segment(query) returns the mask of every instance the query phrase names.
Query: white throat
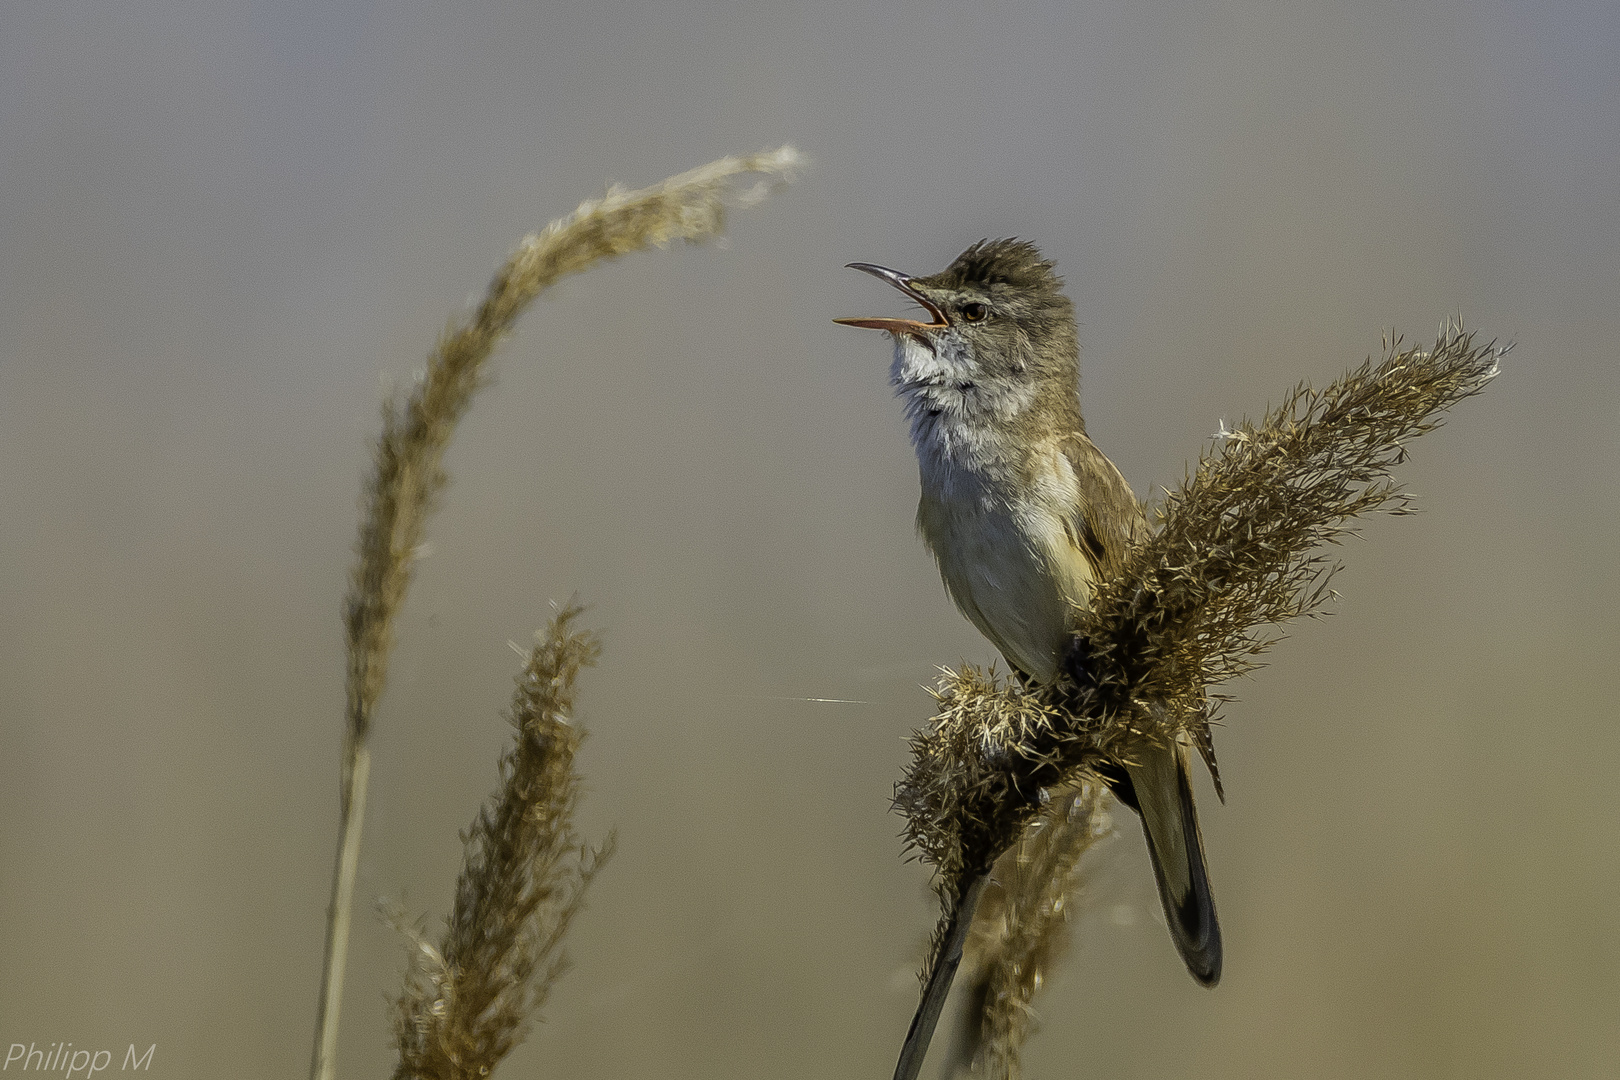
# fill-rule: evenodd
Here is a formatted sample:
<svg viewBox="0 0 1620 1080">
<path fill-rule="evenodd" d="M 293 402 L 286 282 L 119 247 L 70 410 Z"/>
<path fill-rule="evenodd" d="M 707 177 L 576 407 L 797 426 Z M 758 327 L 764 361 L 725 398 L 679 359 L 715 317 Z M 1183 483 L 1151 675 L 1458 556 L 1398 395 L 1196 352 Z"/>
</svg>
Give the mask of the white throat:
<svg viewBox="0 0 1620 1080">
<path fill-rule="evenodd" d="M 909 334 L 896 334 L 891 382 L 904 404 L 911 437 L 925 481 L 949 488 L 966 478 L 951 475 L 960 472 L 974 473 L 980 482 L 997 478 L 1011 464 L 1010 457 L 1016 449 L 1005 425 L 1029 407 L 1035 396 L 1034 386 L 1026 380 L 1012 381 L 1003 376 L 986 376 L 972 361 L 963 342 L 953 334 L 939 334 L 933 348 Z"/>
</svg>

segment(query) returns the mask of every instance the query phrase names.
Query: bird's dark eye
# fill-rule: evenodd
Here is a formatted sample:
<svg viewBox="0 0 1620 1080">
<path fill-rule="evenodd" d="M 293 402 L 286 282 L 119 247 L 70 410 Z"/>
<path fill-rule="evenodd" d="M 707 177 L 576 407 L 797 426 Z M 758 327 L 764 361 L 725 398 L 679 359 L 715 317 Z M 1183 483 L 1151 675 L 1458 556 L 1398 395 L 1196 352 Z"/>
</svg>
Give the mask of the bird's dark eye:
<svg viewBox="0 0 1620 1080">
<path fill-rule="evenodd" d="M 969 302 L 961 306 L 959 310 L 964 321 L 972 323 L 984 320 L 989 314 L 987 305 L 977 302 Z"/>
</svg>

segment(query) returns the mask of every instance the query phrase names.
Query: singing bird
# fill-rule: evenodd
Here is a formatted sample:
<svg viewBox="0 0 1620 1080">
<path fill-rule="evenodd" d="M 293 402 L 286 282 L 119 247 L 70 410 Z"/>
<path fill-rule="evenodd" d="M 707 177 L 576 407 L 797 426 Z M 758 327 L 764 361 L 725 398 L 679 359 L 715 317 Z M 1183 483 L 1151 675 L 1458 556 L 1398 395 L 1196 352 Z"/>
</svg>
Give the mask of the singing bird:
<svg viewBox="0 0 1620 1080">
<path fill-rule="evenodd" d="M 930 321 L 896 318 L 845 318 L 839 323 L 889 332 L 895 342 L 890 379 L 902 401 L 919 464 L 921 488 L 917 525 L 955 604 L 1029 683 L 1050 684 L 1059 678 L 1079 620 L 1090 606 L 1097 581 L 1118 570 L 1130 548 L 1148 530 L 1141 506 L 1119 470 L 1087 437 L 1080 407 L 1077 327 L 1073 307 L 1052 264 L 1029 242 L 1006 239 L 974 243 L 939 274 L 920 278 L 863 262 L 848 265 L 888 282 L 925 310 Z M 1104 763 L 1097 771 L 1118 797 L 1140 815 L 1170 933 L 1193 979 L 1212 987 L 1221 975 L 1222 948 L 1189 774 L 1189 747 L 1180 741 L 1133 750 L 1130 760 Z"/>
</svg>

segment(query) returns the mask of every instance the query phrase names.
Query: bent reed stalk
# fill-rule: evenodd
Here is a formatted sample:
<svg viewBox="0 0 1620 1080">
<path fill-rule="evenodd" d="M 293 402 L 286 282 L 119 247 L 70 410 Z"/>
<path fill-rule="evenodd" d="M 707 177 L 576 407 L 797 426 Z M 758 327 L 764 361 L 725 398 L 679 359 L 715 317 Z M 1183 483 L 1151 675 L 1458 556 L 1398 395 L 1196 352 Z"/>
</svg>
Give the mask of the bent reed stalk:
<svg viewBox="0 0 1620 1080">
<path fill-rule="evenodd" d="M 404 400 L 384 403 L 382 433 L 374 447 L 373 470 L 365 486 L 359 537 L 344 612 L 347 659 L 345 728 L 341 782 L 341 822 L 328 920 L 317 1027 L 310 1072 L 312 1080 L 332 1080 L 348 941 L 370 762 L 368 740 L 395 640 L 394 622 L 405 598 L 422 545 L 424 527 L 448 479 L 441 462 L 455 428 L 483 381 L 487 360 L 529 303 L 547 287 L 600 261 L 676 240 L 698 241 L 722 231 L 728 205 L 753 206 L 803 160 L 791 146 L 771 151 L 721 159 L 637 192 L 614 188 L 523 240 L 497 272 L 476 309 L 444 330 L 423 374 Z"/>
<path fill-rule="evenodd" d="M 942 911 L 924 978 L 919 1018 L 937 1015 L 955 965 L 952 946 L 995 862 L 1040 816 L 1045 792 L 1074 781 L 1102 757 L 1129 760 L 1135 748 L 1190 735 L 1221 789 L 1209 730 L 1225 697 L 1207 691 L 1259 666 L 1258 657 L 1279 639 L 1275 625 L 1322 612 L 1337 565 L 1318 550 L 1350 533 L 1352 519 L 1371 512 L 1410 513 L 1414 497 L 1395 488 L 1390 472 L 1406 458 L 1406 442 L 1442 425 L 1441 413 L 1484 388 L 1511 345 L 1480 344 L 1459 325 L 1447 325 L 1428 350 L 1386 341 L 1382 362 L 1368 361 L 1319 392 L 1300 384 L 1260 422 L 1220 431 L 1195 470 L 1157 511 L 1158 527 L 1131 555 L 1121 574 L 1101 583 L 1072 649 L 1069 678 L 1050 689 L 1036 689 L 969 667 L 944 671 L 935 688 L 936 714 L 911 740 L 912 761 L 894 796 L 909 851 L 934 867 Z M 1028 1027 L 1010 1015 L 987 1012 L 981 1026 L 1000 1043 L 981 1058 L 1001 1076 L 1017 1076 L 1017 1047 Z M 914 1022 L 896 1072 L 897 1080 L 914 1080 L 933 1026 Z M 1024 1009 L 1029 997 L 1020 990 L 1004 996 L 1006 1008 Z"/>
</svg>

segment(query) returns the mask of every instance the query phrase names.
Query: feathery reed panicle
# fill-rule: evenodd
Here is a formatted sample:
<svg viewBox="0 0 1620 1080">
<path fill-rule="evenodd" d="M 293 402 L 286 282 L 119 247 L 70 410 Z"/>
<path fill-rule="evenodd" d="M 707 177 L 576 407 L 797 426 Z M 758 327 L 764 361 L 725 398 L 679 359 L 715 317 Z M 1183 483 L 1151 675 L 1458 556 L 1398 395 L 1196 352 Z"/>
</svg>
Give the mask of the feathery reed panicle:
<svg viewBox="0 0 1620 1080">
<path fill-rule="evenodd" d="M 943 914 L 926 975 L 939 970 L 944 928 L 960 924 L 963 890 L 980 881 L 1040 811 L 1041 791 L 1070 780 L 1101 756 L 1129 759 L 1137 746 L 1190 734 L 1220 787 L 1209 729 L 1222 700 L 1206 690 L 1253 669 L 1277 636 L 1273 625 L 1322 612 L 1336 565 L 1317 550 L 1350 532 L 1352 518 L 1376 511 L 1411 513 L 1412 497 L 1395 489 L 1390 471 L 1405 459 L 1407 441 L 1440 426 L 1444 410 L 1481 391 L 1510 347 L 1479 343 L 1459 326 L 1446 326 L 1431 349 L 1406 348 L 1388 341 L 1380 364 L 1370 360 L 1319 392 L 1301 384 L 1260 422 L 1221 431 L 1197 468 L 1158 510 L 1158 528 L 1131 554 L 1118 576 L 1100 583 L 1066 665 L 1070 676 L 1053 689 L 1037 691 L 969 668 L 944 672 L 935 691 L 937 714 L 912 739 L 913 760 L 896 790 L 895 806 L 905 817 L 907 846 L 937 868 Z M 901 1064 L 921 1065 L 908 1039 Z"/>
<path fill-rule="evenodd" d="M 421 376 L 405 399 L 384 404 L 382 432 L 375 446 L 373 470 L 365 486 L 356 560 L 344 606 L 347 658 L 345 732 L 341 784 L 341 819 L 311 1072 L 311 1080 L 331 1080 L 370 760 L 367 738 L 386 681 L 396 622 L 422 548 L 425 523 L 448 479 L 441 464 L 454 430 L 484 379 L 487 360 L 529 303 L 545 288 L 604 259 L 677 240 L 697 241 L 722 231 L 728 205 L 753 205 L 789 177 L 802 158 L 788 145 L 774 151 L 724 158 L 637 192 L 614 188 L 523 240 L 497 272 L 477 308 L 445 329 Z"/>
<path fill-rule="evenodd" d="M 1476 344 L 1474 334 L 1448 325 L 1428 350 L 1388 342 L 1382 363 L 1368 361 L 1319 392 L 1301 384 L 1260 422 L 1218 432 L 1219 453 L 1204 455 L 1197 472 L 1158 509 L 1160 527 L 1135 554 L 1126 573 L 1102 586 L 1087 628 L 1095 706 L 1116 715 L 1145 700 L 1167 705 L 1158 722 L 1169 729 L 1190 725 L 1213 770 L 1204 687 L 1226 682 L 1259 666 L 1258 656 L 1278 640 L 1274 625 L 1322 612 L 1338 564 L 1316 550 L 1351 531 L 1350 519 L 1373 512 L 1411 513 L 1415 497 L 1395 488 L 1390 471 L 1405 460 L 1407 442 L 1442 425 L 1445 410 L 1484 389 L 1511 345 Z"/>
<path fill-rule="evenodd" d="M 616 187 L 523 240 L 495 275 L 477 309 L 445 329 L 423 375 L 404 401 L 384 403 L 382 434 L 377 443 L 344 618 L 348 647 L 346 770 L 355 744 L 364 739 L 384 683 L 393 642 L 393 623 L 408 588 L 426 520 L 447 480 L 441 462 L 455 427 L 483 381 L 486 361 L 528 304 L 545 288 L 602 260 L 679 239 L 695 241 L 721 232 L 728 202 L 750 205 L 764 197 L 771 181 L 787 178 L 801 158 L 790 146 L 764 153 L 725 158 L 645 189 L 628 192 Z M 737 180 L 751 174 L 766 178 L 744 191 Z"/>
<path fill-rule="evenodd" d="M 1053 964 L 1068 950 L 1070 910 L 1083 885 L 1078 862 L 1095 845 L 1114 834 L 1109 794 L 1101 782 L 1085 777 L 1055 793 L 1033 823 L 997 862 L 974 919 L 966 950 L 974 974 L 967 986 L 959 1036 L 947 1072 L 969 1069 L 992 1080 L 1014 1080 L 1021 1075 L 1021 1047 L 1037 1025 L 1031 1001 L 1044 984 Z"/>
<path fill-rule="evenodd" d="M 913 758 L 895 794 L 895 807 L 905 817 L 905 846 L 940 872 L 936 883 L 946 901 L 953 902 L 960 883 L 971 874 L 988 870 L 991 862 L 1012 843 L 1022 823 L 1005 833 L 1008 823 L 982 813 L 983 806 L 1037 801 L 1040 789 L 1018 790 L 1026 770 L 1019 768 L 1027 748 L 1053 742 L 1061 716 L 1055 703 L 1026 687 L 1014 677 L 964 664 L 958 671 L 943 667 L 932 693 L 937 709 L 930 725 L 913 733 L 909 742 Z"/>
<path fill-rule="evenodd" d="M 612 851 L 613 836 L 594 849 L 580 842 L 573 821 L 582 783 L 573 763 L 584 733 L 571 723 L 577 676 L 583 667 L 594 664 L 601 649 L 596 635 L 572 628 L 582 609 L 572 603 L 562 609 L 538 638 L 519 677 L 509 717 L 514 727 L 514 743 L 500 759 L 501 784 L 464 836 L 466 859 L 445 933 L 435 946 L 421 930 L 396 916 L 393 921 L 415 945 L 403 990 L 396 1003 L 395 1028 L 400 1057 L 394 1080 L 471 1080 L 487 1076 L 519 1041 L 567 963 L 559 945 L 593 878 Z"/>
</svg>

